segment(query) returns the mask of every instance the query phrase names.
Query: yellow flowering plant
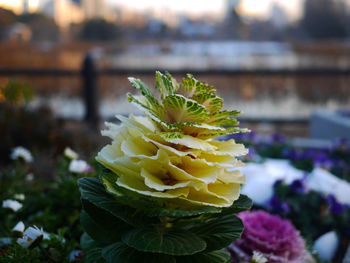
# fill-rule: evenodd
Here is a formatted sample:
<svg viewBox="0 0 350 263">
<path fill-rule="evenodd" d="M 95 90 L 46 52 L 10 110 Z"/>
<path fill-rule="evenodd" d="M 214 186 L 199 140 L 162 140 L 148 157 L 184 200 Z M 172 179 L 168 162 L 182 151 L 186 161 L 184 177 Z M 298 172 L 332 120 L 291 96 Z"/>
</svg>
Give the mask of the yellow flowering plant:
<svg viewBox="0 0 350 263">
<path fill-rule="evenodd" d="M 141 95 L 128 94 L 129 101 L 143 111 L 146 116 L 117 116 L 121 124 L 106 123 L 107 129 L 101 133 L 111 138 L 112 142 L 101 150 L 95 158 L 106 168 L 99 179 L 85 178 L 79 180 L 83 207 L 81 222 L 86 232 L 82 238 L 82 246 L 87 252 L 88 262 L 150 262 L 184 262 L 219 263 L 228 261 L 228 255 L 222 249 L 240 236 L 243 229 L 242 222 L 234 214 L 250 208 L 251 202 L 249 198 L 240 194 L 240 186 L 245 183 L 245 177 L 238 168 L 243 164 L 236 158 L 247 153 L 247 149 L 233 140 L 219 141 L 212 139 L 218 136 L 248 131 L 237 127 L 238 122 L 235 118 L 240 112 L 223 110 L 223 99 L 219 97 L 213 87 L 198 81 L 189 73 L 179 84 L 169 73 L 164 74 L 156 72 L 156 89 L 160 94 L 158 99 L 140 79 L 128 78 L 134 88 L 140 91 Z"/>
</svg>

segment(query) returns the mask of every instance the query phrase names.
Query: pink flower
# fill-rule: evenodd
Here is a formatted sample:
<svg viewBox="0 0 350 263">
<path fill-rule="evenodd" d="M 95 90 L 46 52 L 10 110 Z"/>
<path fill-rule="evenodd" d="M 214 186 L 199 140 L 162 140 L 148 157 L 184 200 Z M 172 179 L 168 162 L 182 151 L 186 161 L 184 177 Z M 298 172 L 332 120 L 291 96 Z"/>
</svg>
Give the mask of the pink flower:
<svg viewBox="0 0 350 263">
<path fill-rule="evenodd" d="M 267 258 L 269 263 L 276 263 L 291 262 L 296 263 L 313 262 L 312 258 L 305 248 L 305 242 L 290 221 L 281 219 L 279 216 L 272 215 L 264 211 L 247 211 L 239 214 L 239 216 L 243 221 L 245 228 L 241 238 L 237 240 L 227 248 L 229 249 L 233 258 L 237 258 L 242 262 L 249 262 L 251 259 L 254 251 L 261 253 L 265 257 Z"/>
</svg>

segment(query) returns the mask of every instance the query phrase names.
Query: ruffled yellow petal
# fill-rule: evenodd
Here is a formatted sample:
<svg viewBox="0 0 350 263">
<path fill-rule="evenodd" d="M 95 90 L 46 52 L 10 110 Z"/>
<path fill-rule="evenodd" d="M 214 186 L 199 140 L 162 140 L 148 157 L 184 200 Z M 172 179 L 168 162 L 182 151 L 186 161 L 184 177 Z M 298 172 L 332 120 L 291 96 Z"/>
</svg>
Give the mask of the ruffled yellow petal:
<svg viewBox="0 0 350 263">
<path fill-rule="evenodd" d="M 242 144 L 236 144 L 234 140 L 223 142 L 206 140 L 186 135 L 178 138 L 164 135 L 148 117 L 136 117 L 131 115 L 129 118 L 118 116 L 122 123 L 118 125 L 106 123 L 107 129 L 101 133 L 113 139 L 112 144 L 105 146 L 98 154 L 96 159 L 103 165 L 108 168 L 116 174 L 116 184 L 120 187 L 141 195 L 157 198 L 164 198 L 168 200 L 169 205 L 186 202 L 192 205 L 223 207 L 228 207 L 239 197 L 240 185 L 245 183 L 245 177 L 240 171 L 235 169 L 243 164 L 235 158 L 248 152 Z"/>
<path fill-rule="evenodd" d="M 246 155 L 248 153 L 248 149 L 245 148 L 243 144 L 238 144 L 232 139 L 231 139 L 227 141 L 209 141 L 209 142 L 211 145 L 216 147 L 216 150 L 212 152 L 211 153 L 211 154 L 220 155 L 227 155 L 235 157 L 240 156 Z"/>
<path fill-rule="evenodd" d="M 171 189 L 175 189 L 187 187 L 193 184 L 193 182 L 189 181 L 179 181 L 175 180 L 169 176 L 159 175 L 161 174 L 148 172 L 146 168 L 141 170 L 141 175 L 144 179 L 145 185 L 149 187 L 158 191 L 163 191 Z"/>
<path fill-rule="evenodd" d="M 190 189 L 182 188 L 176 189 L 172 189 L 162 192 L 152 189 L 145 185 L 143 181 L 143 177 L 140 176 L 141 180 L 137 178 L 125 176 L 120 176 L 122 177 L 119 177 L 116 183 L 119 186 L 124 188 L 142 195 L 154 197 L 167 198 L 187 197 L 189 190 Z"/>
<path fill-rule="evenodd" d="M 152 143 L 148 142 L 147 142 L 140 136 L 136 137 L 130 137 L 125 140 L 121 143 L 121 150 L 126 156 L 135 157 L 141 158 L 149 156 L 154 156 L 157 152 L 157 147 L 155 147 Z"/>
</svg>

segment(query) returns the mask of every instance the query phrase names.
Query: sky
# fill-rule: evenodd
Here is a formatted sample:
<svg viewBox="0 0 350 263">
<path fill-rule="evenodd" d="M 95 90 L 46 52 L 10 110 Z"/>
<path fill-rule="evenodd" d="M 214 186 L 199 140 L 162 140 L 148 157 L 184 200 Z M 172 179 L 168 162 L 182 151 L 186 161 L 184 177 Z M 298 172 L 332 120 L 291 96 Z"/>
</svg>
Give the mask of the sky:
<svg viewBox="0 0 350 263">
<path fill-rule="evenodd" d="M 214 12 L 222 12 L 225 6 L 225 0 L 178 0 L 174 1 L 154 0 L 108 0 L 110 4 L 122 4 L 134 8 L 140 9 L 153 7 L 155 6 L 161 8 L 167 7 L 167 8 L 178 11 L 193 12 L 205 12 L 209 11 Z M 241 0 L 239 5 L 239 9 L 243 15 L 247 15 L 258 18 L 265 18 L 269 16 L 271 6 L 275 2 L 286 10 L 286 12 L 291 19 L 296 19 L 300 16 L 302 9 L 302 4 L 304 0 Z"/>
<path fill-rule="evenodd" d="M 137 9 L 147 9 L 156 7 L 160 9 L 166 8 L 172 10 L 182 12 L 201 13 L 205 12 L 222 13 L 224 9 L 226 0 L 178 0 L 174 1 L 154 0 L 105 0 L 112 5 L 122 4 L 122 5 Z M 272 3 L 275 2 L 285 9 L 288 15 L 291 20 L 297 19 L 300 15 L 303 0 L 241 0 L 239 7 L 240 14 L 258 18 L 264 18 L 268 17 Z M 0 6 L 11 7 L 17 12 L 21 12 L 21 6 L 22 0 L 0 0 Z M 42 3 L 48 0 L 29 0 L 30 8 L 35 9 L 39 3 Z"/>
</svg>

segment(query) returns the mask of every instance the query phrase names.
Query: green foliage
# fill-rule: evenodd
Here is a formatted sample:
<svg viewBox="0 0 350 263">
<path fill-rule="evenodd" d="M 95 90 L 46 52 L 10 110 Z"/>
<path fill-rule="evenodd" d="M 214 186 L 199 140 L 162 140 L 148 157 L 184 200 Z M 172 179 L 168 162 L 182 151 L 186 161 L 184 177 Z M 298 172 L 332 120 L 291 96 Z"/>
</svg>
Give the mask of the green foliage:
<svg viewBox="0 0 350 263">
<path fill-rule="evenodd" d="M 0 88 L 0 96 L 2 92 L 5 99 L 5 101 L 15 104 L 27 103 L 31 101 L 33 99 L 34 95 L 33 91 L 29 85 L 21 83 L 13 79 L 11 79 L 4 88 Z"/>
<path fill-rule="evenodd" d="M 80 196 L 76 181 L 79 176 L 68 172 L 69 161 L 65 159 L 57 161 L 55 168 L 51 171 L 53 179 L 47 179 L 39 178 L 37 173 L 33 176 L 36 178 L 32 181 L 28 181 L 27 176 L 31 169 L 31 167 L 19 161 L 13 162 L 11 167 L 3 168 L 0 173 L 0 205 L 3 200 L 12 199 L 16 199 L 16 194 L 25 194 L 25 200 L 17 200 L 22 203 L 23 207 L 16 212 L 8 209 L 0 208 L 0 238 L 8 237 L 12 237 L 12 244 L 8 245 L 0 244 L 0 262 L 49 262 L 47 263 L 69 262 L 69 255 L 72 250 L 79 249 L 79 241 L 82 234 L 82 229 L 80 225 L 80 213 L 81 209 Z M 50 239 L 45 238 L 40 242 L 38 246 L 30 250 L 22 247 L 16 243 L 16 238 L 11 230 L 19 221 L 23 221 L 26 227 L 35 225 L 43 228 L 45 232 L 50 233 Z"/>
<path fill-rule="evenodd" d="M 69 241 L 67 240 L 63 243 L 61 239 L 52 235 L 50 240 L 44 240 L 40 242 L 40 245 L 32 249 L 23 248 L 21 245 L 15 244 L 6 247 L 0 248 L 0 262 L 9 263 L 16 263 L 20 262 L 31 263 L 43 262 L 52 263 L 66 263 L 70 262 L 68 255 L 77 245 L 76 241 Z"/>
<path fill-rule="evenodd" d="M 306 193 L 297 193 L 288 185 L 284 183 L 280 183 L 275 186 L 275 193 L 281 202 L 286 202 L 291 210 L 284 216 L 292 221 L 296 228 L 300 231 L 303 236 L 309 240 L 315 240 L 320 236 L 328 231 L 335 230 L 342 234 L 341 236 L 348 231 L 350 214 L 350 210 L 345 210 L 340 214 L 333 214 L 329 209 L 329 205 L 327 202 L 326 198 L 316 191 L 310 191 Z"/>
<path fill-rule="evenodd" d="M 210 211 L 197 209 L 193 206 L 189 211 L 166 208 L 156 201 L 147 200 L 143 197 L 128 195 L 114 184 L 108 172 L 104 171 L 100 180 L 93 178 L 83 178 L 78 181 L 81 193 L 84 211 L 81 218 L 83 227 L 86 232 L 81 239 L 81 246 L 86 250 L 87 258 L 92 258 L 97 261 L 104 257 L 106 263 L 115 262 L 182 262 L 226 262 L 228 258 L 227 253 L 220 251 L 240 236 L 243 229 L 243 223 L 233 214 L 250 208 L 252 204 L 249 198 L 242 196 L 229 208 L 217 209 Z M 196 213 L 190 213 L 193 209 Z"/>
</svg>

